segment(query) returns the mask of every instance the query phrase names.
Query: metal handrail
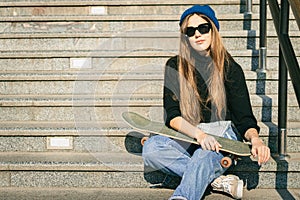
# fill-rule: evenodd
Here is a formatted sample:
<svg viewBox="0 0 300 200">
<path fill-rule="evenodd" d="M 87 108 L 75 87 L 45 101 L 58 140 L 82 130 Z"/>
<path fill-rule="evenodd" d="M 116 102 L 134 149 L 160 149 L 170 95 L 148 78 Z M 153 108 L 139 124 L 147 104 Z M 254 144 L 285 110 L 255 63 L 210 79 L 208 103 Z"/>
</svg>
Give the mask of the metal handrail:
<svg viewBox="0 0 300 200">
<path fill-rule="evenodd" d="M 277 1 L 278 0 L 268 0 L 275 27 L 279 41 L 280 47 L 282 51 L 283 56 L 292 82 L 297 99 L 299 108 L 300 106 L 300 78 L 299 80 L 300 74 L 300 70 L 298 62 L 296 58 L 296 56 L 288 33 L 280 34 L 280 23 L 279 25 L 280 19 L 280 12 L 279 5 Z M 286 1 L 288 0 L 284 0 L 282 1 Z"/>
<path fill-rule="evenodd" d="M 289 73 L 294 89 L 298 103 L 299 108 L 300 106 L 300 70 L 298 62 L 288 33 L 289 19 L 289 4 L 288 0 L 282 0 L 281 3 L 281 8 L 279 8 L 278 0 L 268 0 L 270 9 L 278 38 L 280 47 L 279 54 L 279 89 L 278 100 L 279 104 L 278 115 L 278 151 L 280 158 L 284 159 L 287 155 L 287 148 L 286 144 L 287 138 L 287 131 L 286 127 L 287 123 L 287 75 L 289 71 Z M 266 0 L 260 0 L 261 5 L 260 12 L 261 17 L 260 26 L 260 47 L 266 47 Z M 293 8 L 296 4 L 291 4 L 293 10 L 297 10 L 300 8 Z M 295 16 L 299 27 L 300 22 L 297 18 L 300 16 Z M 289 0 L 294 3 L 296 1 Z M 267 56 L 265 55 L 260 55 L 261 56 Z"/>
</svg>

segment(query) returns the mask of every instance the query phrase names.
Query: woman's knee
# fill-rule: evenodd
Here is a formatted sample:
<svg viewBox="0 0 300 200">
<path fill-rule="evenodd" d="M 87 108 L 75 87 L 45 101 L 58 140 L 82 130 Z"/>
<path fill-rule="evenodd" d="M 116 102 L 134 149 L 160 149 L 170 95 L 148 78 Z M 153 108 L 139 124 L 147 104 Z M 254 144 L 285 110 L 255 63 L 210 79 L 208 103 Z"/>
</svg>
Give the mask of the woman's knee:
<svg viewBox="0 0 300 200">
<path fill-rule="evenodd" d="M 223 157 L 223 155 L 214 151 L 211 151 L 199 149 L 195 151 L 193 155 L 194 160 L 195 160 L 204 164 L 208 165 L 212 165 L 214 163 L 219 163 Z"/>
<path fill-rule="evenodd" d="M 198 162 L 198 164 L 195 164 L 198 166 L 208 174 L 209 174 L 209 180 L 212 181 L 215 177 L 220 175 L 224 173 L 226 170 L 221 165 L 221 160 L 224 156 L 220 153 L 213 151 L 199 150 L 201 151 L 196 151 L 193 156 L 193 158 L 194 162 Z"/>
<path fill-rule="evenodd" d="M 143 151 L 145 152 L 157 150 L 159 147 L 163 145 L 163 141 L 161 140 L 165 139 L 160 137 L 162 136 L 156 135 L 151 137 L 150 137 L 144 142 Z"/>
<path fill-rule="evenodd" d="M 144 160 L 149 160 L 154 159 L 156 154 L 164 148 L 165 148 L 166 142 L 169 139 L 167 138 L 159 135 L 155 135 L 147 139 L 144 144 L 142 153 Z"/>
</svg>

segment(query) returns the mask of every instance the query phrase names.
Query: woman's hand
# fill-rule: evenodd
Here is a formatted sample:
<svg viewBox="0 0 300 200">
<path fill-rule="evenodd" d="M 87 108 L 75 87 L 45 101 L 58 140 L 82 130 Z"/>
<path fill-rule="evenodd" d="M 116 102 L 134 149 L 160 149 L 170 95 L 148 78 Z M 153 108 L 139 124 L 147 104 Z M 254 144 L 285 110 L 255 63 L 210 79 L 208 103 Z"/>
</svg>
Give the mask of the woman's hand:
<svg viewBox="0 0 300 200">
<path fill-rule="evenodd" d="M 181 117 L 176 117 L 170 121 L 170 126 L 176 130 L 177 130 L 187 135 L 192 138 L 195 138 L 197 142 L 201 145 L 202 149 L 207 150 L 212 150 L 218 152 L 220 151 L 221 146 L 216 140 L 214 137 L 209 135 L 205 133 L 197 127 L 192 125 L 183 118 Z"/>
<path fill-rule="evenodd" d="M 259 165 L 264 164 L 269 160 L 271 153 L 270 155 L 270 151 L 269 147 L 267 147 L 259 137 L 257 130 L 253 128 L 251 128 L 246 131 L 245 136 L 246 139 L 251 142 L 252 146 L 252 148 L 251 152 L 253 156 L 258 158 L 258 163 Z"/>
<path fill-rule="evenodd" d="M 200 145 L 201 145 L 202 149 L 206 150 L 210 150 L 214 151 L 219 152 L 219 151 L 221 147 L 221 146 L 214 137 L 203 132 L 199 132 L 200 133 L 196 134 L 196 136 L 195 138 Z"/>
<path fill-rule="evenodd" d="M 258 158 L 258 163 L 259 165 L 264 164 L 269 160 L 270 156 L 270 151 L 269 147 L 266 146 L 260 138 L 256 137 L 255 137 L 251 139 L 252 148 L 251 152 L 253 156 Z"/>
</svg>

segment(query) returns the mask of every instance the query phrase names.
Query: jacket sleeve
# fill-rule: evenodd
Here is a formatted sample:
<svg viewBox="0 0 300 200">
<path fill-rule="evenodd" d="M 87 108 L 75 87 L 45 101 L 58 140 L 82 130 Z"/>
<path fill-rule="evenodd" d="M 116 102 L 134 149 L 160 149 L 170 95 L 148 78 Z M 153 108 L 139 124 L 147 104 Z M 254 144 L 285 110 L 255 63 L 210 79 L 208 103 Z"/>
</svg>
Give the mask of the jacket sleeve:
<svg viewBox="0 0 300 200">
<path fill-rule="evenodd" d="M 230 62 L 229 68 L 227 72 L 227 76 L 225 79 L 225 84 L 227 100 L 228 109 L 230 113 L 230 117 L 235 126 L 244 139 L 245 133 L 249 128 L 255 128 L 259 132 L 261 128 L 257 125 L 257 121 L 253 113 L 249 95 L 249 92 L 247 87 L 244 73 L 241 67 L 232 59 Z"/>
<path fill-rule="evenodd" d="M 170 127 L 170 121 L 174 118 L 181 115 L 179 101 L 179 90 L 180 92 L 179 85 L 178 73 L 177 60 L 177 56 L 170 58 L 167 62 L 165 66 L 164 83 L 163 93 L 163 97 L 164 117 L 166 126 Z"/>
</svg>

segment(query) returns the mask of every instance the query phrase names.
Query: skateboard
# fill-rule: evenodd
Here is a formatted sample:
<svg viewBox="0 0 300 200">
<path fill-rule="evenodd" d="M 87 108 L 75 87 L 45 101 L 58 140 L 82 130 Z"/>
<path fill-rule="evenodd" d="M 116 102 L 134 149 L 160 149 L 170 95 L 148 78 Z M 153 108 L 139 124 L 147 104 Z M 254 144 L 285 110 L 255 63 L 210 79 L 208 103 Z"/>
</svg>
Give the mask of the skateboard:
<svg viewBox="0 0 300 200">
<path fill-rule="evenodd" d="M 160 122 L 152 121 L 136 113 L 132 112 L 123 112 L 122 116 L 126 123 L 134 129 L 143 133 L 149 134 L 156 134 L 165 136 L 174 139 L 186 142 L 193 144 L 200 145 L 194 139 L 184 134 L 169 128 L 165 124 Z M 239 156 L 250 156 L 251 152 L 250 145 L 241 141 L 237 141 L 218 136 L 212 135 L 221 145 L 220 151 L 228 153 L 228 155 L 224 157 L 221 161 L 222 167 L 227 168 L 231 166 L 234 160 L 236 161 Z M 141 139 L 142 146 L 148 137 L 146 136 Z"/>
</svg>

